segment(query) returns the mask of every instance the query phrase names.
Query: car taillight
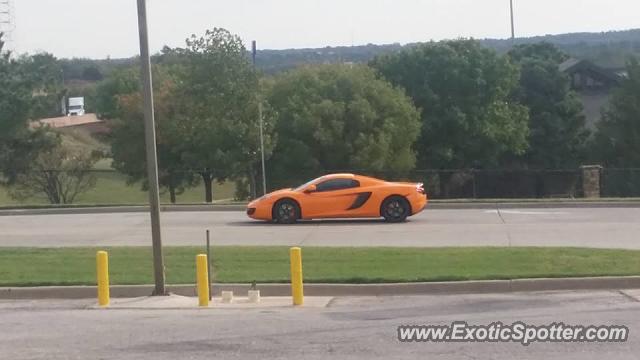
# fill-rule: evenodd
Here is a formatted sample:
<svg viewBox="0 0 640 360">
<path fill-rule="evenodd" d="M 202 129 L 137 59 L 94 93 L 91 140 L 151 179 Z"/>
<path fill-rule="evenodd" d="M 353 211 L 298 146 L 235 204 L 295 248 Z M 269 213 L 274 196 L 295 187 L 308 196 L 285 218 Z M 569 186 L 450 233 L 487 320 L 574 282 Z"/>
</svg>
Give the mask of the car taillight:
<svg viewBox="0 0 640 360">
<path fill-rule="evenodd" d="M 419 183 L 416 185 L 416 189 L 419 193 L 424 194 L 426 195 L 426 191 L 425 191 L 423 183 Z"/>
</svg>

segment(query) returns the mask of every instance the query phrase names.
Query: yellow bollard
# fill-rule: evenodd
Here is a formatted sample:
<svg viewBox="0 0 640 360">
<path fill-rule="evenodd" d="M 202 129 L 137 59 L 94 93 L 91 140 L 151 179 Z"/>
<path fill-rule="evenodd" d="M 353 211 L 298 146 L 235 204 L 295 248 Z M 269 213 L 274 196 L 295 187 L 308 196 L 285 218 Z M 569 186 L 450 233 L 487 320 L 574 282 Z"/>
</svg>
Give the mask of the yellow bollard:
<svg viewBox="0 0 640 360">
<path fill-rule="evenodd" d="M 297 247 L 290 248 L 291 283 L 291 287 L 293 300 L 293 305 L 303 305 L 304 300 L 303 289 L 302 259 L 301 248 Z"/>
<path fill-rule="evenodd" d="M 203 307 L 207 307 L 209 304 L 209 290 L 208 267 L 208 262 L 207 255 L 201 254 L 196 257 L 197 283 L 197 287 L 199 302 L 199 306 Z"/>
<path fill-rule="evenodd" d="M 105 307 L 109 305 L 110 301 L 109 277 L 108 260 L 108 253 L 105 251 L 98 251 L 96 257 L 97 280 L 98 296 L 98 302 L 99 306 Z"/>
</svg>

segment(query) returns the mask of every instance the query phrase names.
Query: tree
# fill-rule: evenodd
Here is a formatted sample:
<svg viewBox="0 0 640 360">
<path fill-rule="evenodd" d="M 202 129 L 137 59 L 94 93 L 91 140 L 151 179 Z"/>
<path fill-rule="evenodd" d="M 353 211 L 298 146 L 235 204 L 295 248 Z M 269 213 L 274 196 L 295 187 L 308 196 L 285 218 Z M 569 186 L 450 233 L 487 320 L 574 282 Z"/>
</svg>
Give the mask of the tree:
<svg viewBox="0 0 640 360">
<path fill-rule="evenodd" d="M 20 63 L 10 57 L 10 53 L 2 53 L 2 46 L 0 46 L 0 140 L 6 141 L 18 132 L 26 130 L 27 121 L 29 117 L 32 93 L 32 85 L 28 79 L 27 74 L 24 73 Z M 4 44 L 2 41 L 2 33 L 0 33 L 0 45 Z"/>
<path fill-rule="evenodd" d="M 628 75 L 622 82 L 621 86 L 613 95 L 607 110 L 603 113 L 603 120 L 599 123 L 594 139 L 593 147 L 594 151 L 593 158 L 608 167 L 615 167 L 636 168 L 640 167 L 640 63 L 637 58 L 633 58 L 628 61 L 627 70 Z"/>
<path fill-rule="evenodd" d="M 413 169 L 415 162 L 415 156 L 412 147 L 420 131 L 419 113 L 404 92 L 377 78 L 375 72 L 365 65 L 320 65 L 299 68 L 277 77 L 269 92 L 268 101 L 277 115 L 276 128 L 278 142 L 270 163 L 270 181 L 280 186 L 292 186 L 312 176 L 334 170 L 350 170 L 370 172 L 385 171 L 400 173 Z"/>
<path fill-rule="evenodd" d="M 472 40 L 459 40 L 423 44 L 394 54 L 378 57 L 370 64 L 395 86 L 402 86 L 422 112 L 422 132 L 416 148 L 421 168 L 463 168 L 477 166 L 495 166 L 502 156 L 509 154 L 523 154 L 527 148 L 528 126 L 527 108 L 509 99 L 518 84 L 518 69 L 506 58 Z"/>
<path fill-rule="evenodd" d="M 82 75 L 82 79 L 84 80 L 91 81 L 98 81 L 103 80 L 103 75 L 99 68 L 95 65 L 91 65 L 84 68 Z"/>
<path fill-rule="evenodd" d="M 62 68 L 59 62 L 53 55 L 46 53 L 41 53 L 29 56 L 23 56 L 18 60 L 27 79 L 32 89 L 32 96 L 29 116 L 31 120 L 38 120 L 43 118 L 59 116 L 61 111 L 61 101 L 65 94 L 65 92 L 62 75 Z"/>
<path fill-rule="evenodd" d="M 514 93 L 514 100 L 529 108 L 530 124 L 530 135 L 529 139 L 530 147 L 524 157 L 525 162 L 529 167 L 554 169 L 563 168 L 572 168 L 579 165 L 584 156 L 585 146 L 589 133 L 585 126 L 585 118 L 582 112 L 582 104 L 575 93 L 570 89 L 570 79 L 558 69 L 559 64 L 568 57 L 551 44 L 545 43 L 522 45 L 515 47 L 509 54 L 513 61 L 520 66 L 521 71 L 519 86 Z"/>
<path fill-rule="evenodd" d="M 527 59 L 534 59 L 552 62 L 558 65 L 569 59 L 569 56 L 563 52 L 553 44 L 548 42 L 537 42 L 539 43 L 516 45 L 508 52 L 510 58 L 518 64 Z"/>
<path fill-rule="evenodd" d="M 40 152 L 30 166 L 29 170 L 19 174 L 14 186 L 10 188 L 10 194 L 14 199 L 23 200 L 38 196 L 44 195 L 51 204 L 72 204 L 78 195 L 89 190 L 96 185 L 96 176 L 90 171 L 100 158 L 100 154 L 96 152 L 88 154 L 79 150 L 71 150 L 58 141 L 57 145 L 45 152 Z"/>
<path fill-rule="evenodd" d="M 178 130 L 182 143 L 181 157 L 185 165 L 199 174 L 205 187 L 205 202 L 211 202 L 213 198 L 212 182 L 240 176 L 252 177 L 259 155 L 258 118 L 257 106 L 259 85 L 257 75 L 253 70 L 247 56 L 247 51 L 240 38 L 223 29 L 208 30 L 203 37 L 193 36 L 187 40 L 186 48 L 173 51 L 174 62 L 177 55 L 185 60 L 179 65 L 179 82 L 176 89 L 176 97 L 181 110 Z M 273 144 L 270 121 L 267 110 L 265 121 L 265 152 L 267 156 Z"/>
<path fill-rule="evenodd" d="M 37 75 L 30 72 L 30 67 L 24 64 L 32 61 L 26 57 L 15 59 L 11 58 L 9 53 L 4 53 L 0 45 L 0 171 L 4 176 L 0 177 L 0 181 L 9 184 L 14 183 L 19 174 L 27 170 L 38 154 L 51 148 L 54 144 L 52 137 L 48 136 L 45 129 L 29 130 L 28 121 L 32 113 L 34 90 L 42 88 L 42 82 L 37 82 Z M 0 34 L 0 43 L 1 45 L 2 34 Z"/>
<path fill-rule="evenodd" d="M 107 119 L 116 119 L 122 116 L 121 108 L 119 108 L 118 97 L 124 95 L 139 93 L 140 89 L 139 76 L 139 70 L 132 68 L 125 68 L 113 72 L 104 80 L 99 83 L 96 90 L 95 100 L 96 102 L 95 106 L 99 117 Z"/>
<path fill-rule="evenodd" d="M 194 185 L 197 179 L 183 164 L 181 153 L 183 146 L 182 141 L 179 137 L 180 131 L 176 128 L 181 125 L 177 120 L 177 102 L 174 96 L 175 80 L 173 76 L 168 70 L 161 67 L 154 67 L 154 97 L 156 128 L 156 139 L 158 159 L 158 169 L 159 185 L 169 190 L 171 203 L 176 203 L 176 196 L 184 192 L 186 187 Z M 112 166 L 119 171 L 127 175 L 129 183 L 143 181 L 143 189 L 148 189 L 148 184 L 146 176 L 146 158 L 144 136 L 144 125 L 143 100 L 140 91 L 135 93 L 116 96 L 118 112 L 122 114 L 120 119 L 114 121 L 112 128 L 111 145 L 113 160 Z"/>
</svg>

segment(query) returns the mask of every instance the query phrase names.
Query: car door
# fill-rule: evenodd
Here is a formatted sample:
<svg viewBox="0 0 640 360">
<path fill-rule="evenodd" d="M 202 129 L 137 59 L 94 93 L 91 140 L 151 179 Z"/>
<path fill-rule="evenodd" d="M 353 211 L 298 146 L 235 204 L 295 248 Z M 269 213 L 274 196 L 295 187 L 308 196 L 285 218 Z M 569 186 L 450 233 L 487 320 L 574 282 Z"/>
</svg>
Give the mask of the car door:
<svg viewBox="0 0 640 360">
<path fill-rule="evenodd" d="M 347 215 L 347 210 L 353 204 L 356 199 L 360 185 L 357 180 L 350 178 L 336 178 L 323 181 L 316 185 L 316 191 L 305 194 L 303 209 L 303 217 L 308 218 L 335 217 L 341 217 Z"/>
</svg>

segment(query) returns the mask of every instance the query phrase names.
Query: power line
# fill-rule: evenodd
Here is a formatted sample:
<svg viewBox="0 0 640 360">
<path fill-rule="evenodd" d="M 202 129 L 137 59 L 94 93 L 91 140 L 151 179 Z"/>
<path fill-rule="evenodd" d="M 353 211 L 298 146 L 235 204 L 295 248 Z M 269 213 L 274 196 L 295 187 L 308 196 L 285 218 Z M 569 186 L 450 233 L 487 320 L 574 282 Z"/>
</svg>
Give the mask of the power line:
<svg viewBox="0 0 640 360">
<path fill-rule="evenodd" d="M 13 41 L 13 32 L 15 29 L 15 19 L 14 17 L 15 11 L 13 7 L 13 0 L 0 0 L 0 33 L 3 33 L 2 41 L 4 42 L 4 50 L 11 49 Z"/>
</svg>

